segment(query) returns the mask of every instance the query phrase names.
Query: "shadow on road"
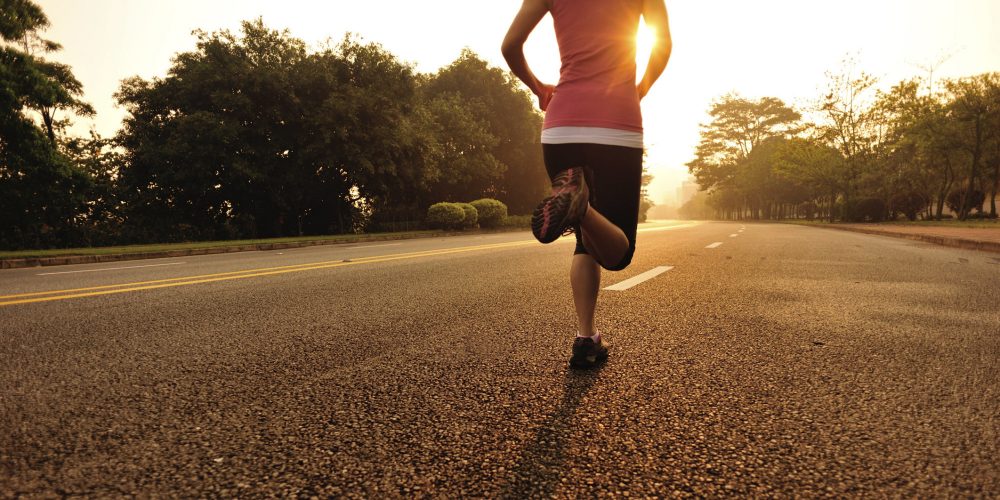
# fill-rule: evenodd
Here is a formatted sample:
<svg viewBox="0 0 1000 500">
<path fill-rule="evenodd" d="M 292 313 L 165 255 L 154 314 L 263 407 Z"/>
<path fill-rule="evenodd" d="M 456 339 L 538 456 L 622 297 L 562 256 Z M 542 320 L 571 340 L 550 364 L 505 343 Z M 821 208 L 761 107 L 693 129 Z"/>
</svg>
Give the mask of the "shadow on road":
<svg viewBox="0 0 1000 500">
<path fill-rule="evenodd" d="M 566 470 L 567 450 L 570 440 L 574 435 L 576 411 L 584 395 L 594 386 L 600 375 L 603 365 L 595 369 L 588 371 L 567 370 L 564 381 L 564 394 L 559 404 L 549 416 L 539 426 L 530 442 L 526 446 L 513 472 L 514 477 L 501 494 L 501 498 L 528 498 L 551 497 L 559 484 L 561 477 Z"/>
</svg>

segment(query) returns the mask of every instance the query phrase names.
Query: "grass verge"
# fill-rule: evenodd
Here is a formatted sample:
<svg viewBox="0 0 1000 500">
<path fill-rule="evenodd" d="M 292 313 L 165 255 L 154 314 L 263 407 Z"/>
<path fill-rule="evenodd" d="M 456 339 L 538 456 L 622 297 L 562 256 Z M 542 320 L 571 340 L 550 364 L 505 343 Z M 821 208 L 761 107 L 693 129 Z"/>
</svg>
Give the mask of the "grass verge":
<svg viewBox="0 0 1000 500">
<path fill-rule="evenodd" d="M 164 252 L 183 250 L 228 247 L 235 247 L 264 244 L 313 242 L 334 243 L 346 243 L 385 239 L 404 239 L 434 234 L 444 234 L 440 231 L 430 230 L 401 232 L 360 234 L 276 238 L 193 242 L 162 244 L 150 244 L 119 246 L 37 250 L 0 251 L 0 259 L 42 258 L 47 257 L 136 254 Z"/>
</svg>

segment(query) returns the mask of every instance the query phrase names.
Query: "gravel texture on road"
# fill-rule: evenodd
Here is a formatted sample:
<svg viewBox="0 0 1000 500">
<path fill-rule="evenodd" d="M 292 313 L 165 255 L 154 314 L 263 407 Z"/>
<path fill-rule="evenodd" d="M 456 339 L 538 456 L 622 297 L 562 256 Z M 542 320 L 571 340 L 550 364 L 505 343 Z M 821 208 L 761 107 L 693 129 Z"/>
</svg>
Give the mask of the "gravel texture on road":
<svg viewBox="0 0 1000 500">
<path fill-rule="evenodd" d="M 663 265 L 674 269 L 623 292 L 602 292 L 599 326 L 613 346 L 609 362 L 600 370 L 579 373 L 566 367 L 575 327 L 567 276 L 571 244 L 529 245 L 0 308 L 0 496 L 127 496 L 562 497 L 621 496 L 990 497 L 1000 493 L 1000 261 L 994 255 L 866 235 L 795 226 L 754 224 L 732 239 L 740 224 L 713 223 L 642 234 L 632 268 L 605 276 L 605 286 Z M 0 272 L 3 293 L 38 289 L 28 274 Z M 179 274 L 186 269 L 128 270 L 122 281 Z M 214 256 L 191 272 L 228 268 L 224 256 Z M 117 278 L 71 274 L 73 287 Z M 405 245 L 379 250 L 388 254 L 416 251 Z M 304 253 L 300 260 L 331 258 L 325 253 Z"/>
</svg>

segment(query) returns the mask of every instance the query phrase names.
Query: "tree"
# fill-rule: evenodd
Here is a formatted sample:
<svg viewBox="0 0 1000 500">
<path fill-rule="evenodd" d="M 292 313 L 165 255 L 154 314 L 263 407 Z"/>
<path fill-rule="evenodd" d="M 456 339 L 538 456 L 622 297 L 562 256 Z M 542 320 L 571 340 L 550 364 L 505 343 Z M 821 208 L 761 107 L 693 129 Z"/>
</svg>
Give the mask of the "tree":
<svg viewBox="0 0 1000 500">
<path fill-rule="evenodd" d="M 793 207 L 811 199 L 805 187 L 792 177 L 781 175 L 776 167 L 783 159 L 789 140 L 782 137 L 771 137 L 758 143 L 746 158 L 740 162 L 741 166 L 733 183 L 745 199 L 749 201 L 754 218 L 780 218 L 794 211 Z"/>
<path fill-rule="evenodd" d="M 536 145 L 539 119 L 526 95 L 515 87 L 510 76 L 466 51 L 456 62 L 433 75 L 419 75 L 378 44 L 363 43 L 351 35 L 312 54 L 290 33 L 270 30 L 259 20 L 243 23 L 240 33 L 198 33 L 196 50 L 177 55 L 166 78 L 149 80 L 134 78 L 124 82 L 116 98 L 131 112 L 118 139 L 126 153 L 121 178 L 130 226 L 139 240 L 158 237 L 143 230 L 157 227 L 162 234 L 182 239 L 241 236 L 270 236 L 354 231 L 368 227 L 422 219 L 427 205 L 444 200 L 464 201 L 503 194 L 509 199 L 530 196 L 532 206 L 540 196 L 529 188 L 545 176 Z"/>
<path fill-rule="evenodd" d="M 61 49 L 61 45 L 41 38 L 37 32 L 26 32 L 20 40 L 20 45 L 24 53 L 36 58 L 36 67 L 43 77 L 53 83 L 49 91 L 26 97 L 25 104 L 28 108 L 37 111 L 42 120 L 47 136 L 54 145 L 57 141 L 57 133 L 64 133 L 70 122 L 68 118 L 60 119 L 56 115 L 60 111 L 68 111 L 79 116 L 91 116 L 95 113 L 93 107 L 82 100 L 83 86 L 74 76 L 70 67 L 64 64 L 43 60 L 35 56 L 40 53 L 51 53 Z"/>
<path fill-rule="evenodd" d="M 48 26 L 48 20 L 39 6 L 29 0 L 0 0 L 0 248 L 42 247 L 56 244 L 63 240 L 85 211 L 90 179 L 58 150 L 56 140 L 56 123 L 50 119 L 55 109 L 72 108 L 84 111 L 90 108 L 77 99 L 81 88 L 68 67 L 47 61 L 26 51 L 25 40 L 33 41 L 48 52 L 59 49 L 58 44 L 40 39 L 39 32 Z M 38 128 L 25 111 L 30 109 L 49 111 L 46 132 Z"/>
<path fill-rule="evenodd" d="M 484 131 L 496 139 L 496 143 L 489 148 L 489 152 L 496 160 L 502 174 L 481 195 L 501 199 L 516 214 L 530 213 L 540 199 L 546 195 L 550 184 L 542 162 L 540 147 L 541 118 L 534 108 L 534 101 L 510 73 L 489 65 L 469 49 L 464 49 L 457 60 L 430 77 L 426 84 L 425 95 L 431 99 L 445 95 L 456 95 L 462 104 L 482 125 Z"/>
<path fill-rule="evenodd" d="M 882 145 L 886 133 L 882 110 L 874 105 L 875 93 L 877 79 L 871 75 L 856 69 L 856 62 L 851 59 L 846 59 L 839 73 L 827 72 L 828 82 L 827 92 L 822 100 L 818 109 L 826 118 L 825 123 L 821 123 L 818 128 L 824 140 L 838 149 L 843 157 L 843 166 L 845 181 L 842 186 L 845 204 L 850 204 L 853 193 L 866 170 L 875 167 L 879 154 L 883 152 Z"/>
<path fill-rule="evenodd" d="M 293 92 L 291 67 L 306 60 L 305 44 L 283 32 L 270 31 L 259 21 L 243 23 L 241 39 L 226 31 L 212 34 L 198 32 L 197 50 L 177 55 L 167 77 L 150 81 L 134 78 L 124 82 L 116 98 L 130 113 L 118 138 L 126 152 L 122 178 L 130 225 L 141 239 L 227 237 L 227 222 L 236 221 L 244 236 L 271 236 L 292 233 L 302 211 L 300 194 L 309 188 L 295 143 L 304 132 L 302 118 L 305 107 Z"/>
<path fill-rule="evenodd" d="M 938 95 L 932 95 L 925 99 L 926 104 L 923 110 L 913 121 L 905 132 L 902 147 L 912 147 L 917 161 L 921 168 L 922 177 L 929 185 L 929 195 L 934 201 L 933 214 L 936 219 L 941 219 L 946 200 L 960 176 L 957 168 L 961 160 L 962 154 L 957 145 L 961 134 L 956 122 L 949 117 L 943 100 Z"/>
<path fill-rule="evenodd" d="M 998 121 L 997 115 L 1000 114 L 1000 99 L 996 98 L 1000 84 L 1000 73 L 988 73 L 972 77 L 946 81 L 945 86 L 953 98 L 947 107 L 949 117 L 960 127 L 961 133 L 958 137 L 960 147 L 967 155 L 968 167 L 963 199 L 959 206 L 958 218 L 963 220 L 967 217 L 972 207 L 970 202 L 976 190 L 976 185 L 980 180 L 982 162 L 992 141 L 997 140 L 1000 133 L 993 125 Z"/>
<path fill-rule="evenodd" d="M 319 86 L 322 104 L 307 118 L 309 132 L 303 136 L 316 163 L 323 166 L 326 177 L 338 194 L 330 205 L 334 210 L 329 216 L 337 221 L 337 231 L 351 230 L 383 212 L 406 213 L 405 220 L 421 219 L 426 208 L 425 193 L 429 185 L 429 157 L 434 151 L 434 138 L 428 115 L 419 104 L 420 78 L 409 65 L 404 64 L 378 44 L 365 44 L 347 35 L 340 44 L 314 56 L 318 66 L 312 70 L 323 84 Z M 346 221 L 352 221 L 355 226 L 345 226 Z"/>
<path fill-rule="evenodd" d="M 87 246 L 120 245 L 122 236 L 121 231 L 123 220 L 117 178 L 121 162 L 121 154 L 117 151 L 113 140 L 101 137 L 93 130 L 88 138 L 76 137 L 68 138 L 60 140 L 60 149 L 75 168 L 83 172 L 90 183 L 83 208 L 73 227 L 68 228 L 75 236 L 71 239 L 73 244 Z M 70 242 L 64 240 L 63 245 Z"/>
<path fill-rule="evenodd" d="M 835 213 L 834 206 L 847 181 L 842 168 L 844 160 L 840 151 L 816 139 L 794 138 L 785 143 L 781 149 L 779 158 L 775 163 L 775 168 L 779 174 L 807 186 L 813 190 L 813 197 L 827 200 L 827 217 L 830 222 L 834 221 Z"/>
<path fill-rule="evenodd" d="M 430 125 L 433 129 L 435 154 L 429 163 L 431 168 L 426 174 L 430 185 L 428 191 L 431 200 L 458 202 L 465 200 L 477 199 L 488 193 L 496 191 L 495 187 L 503 177 L 504 167 L 491 152 L 499 141 L 486 128 L 487 124 L 478 119 L 471 110 L 463 106 L 461 95 L 451 93 L 444 93 L 438 96 L 430 98 L 424 103 L 432 118 Z"/>
<path fill-rule="evenodd" d="M 1000 113 L 994 113 L 989 128 L 994 132 L 991 135 L 991 143 L 992 147 L 987 148 L 986 164 L 991 167 L 991 181 L 989 185 L 990 218 L 998 218 L 996 199 L 1000 190 Z M 990 89 L 990 98 L 999 109 L 1000 107 L 1000 86 L 993 85 Z"/>
<path fill-rule="evenodd" d="M 413 70 L 376 44 L 363 44 L 351 37 L 310 55 L 303 42 L 284 32 L 269 29 L 259 20 L 243 23 L 239 37 L 227 31 L 210 34 L 199 33 L 196 51 L 179 54 L 165 79 L 126 80 L 116 97 L 131 113 L 119 138 L 128 159 L 123 174 L 132 228 L 158 227 L 179 238 L 291 235 L 354 231 L 360 222 L 388 200 L 399 200 L 403 192 L 426 184 L 412 162 L 422 144 L 412 119 L 417 82 Z"/>
<path fill-rule="evenodd" d="M 712 122 L 702 126 L 701 139 L 696 151 L 696 158 L 686 165 L 695 176 L 699 185 L 706 190 L 729 190 L 738 193 L 735 197 L 743 200 L 741 204 L 750 211 L 753 217 L 760 218 L 762 209 L 769 215 L 771 204 L 767 183 L 771 180 L 770 165 L 766 160 L 750 161 L 754 149 L 770 139 L 795 135 L 801 130 L 799 123 L 801 115 L 775 97 L 766 97 L 756 100 L 749 100 L 734 94 L 728 94 L 715 101 L 709 111 Z M 727 213 L 733 196 L 729 195 L 718 199 L 726 201 Z"/>
</svg>

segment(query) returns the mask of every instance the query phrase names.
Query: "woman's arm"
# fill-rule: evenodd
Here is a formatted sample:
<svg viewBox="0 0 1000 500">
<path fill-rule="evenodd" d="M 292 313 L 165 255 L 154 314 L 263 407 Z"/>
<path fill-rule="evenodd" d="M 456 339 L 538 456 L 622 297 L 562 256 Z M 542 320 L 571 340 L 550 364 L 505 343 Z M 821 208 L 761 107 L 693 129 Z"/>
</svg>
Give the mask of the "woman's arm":
<svg viewBox="0 0 1000 500">
<path fill-rule="evenodd" d="M 513 73 L 538 97 L 540 108 L 545 111 L 554 90 L 554 86 L 541 83 L 529 68 L 523 52 L 523 46 L 529 35 L 549 10 L 545 0 L 524 0 L 520 10 L 511 25 L 503 41 L 501 49 L 504 57 Z"/>
<path fill-rule="evenodd" d="M 665 69 L 672 50 L 672 42 L 669 29 L 668 14 L 663 0 L 643 0 L 643 17 L 647 25 L 655 31 L 655 40 L 645 72 L 637 87 L 640 99 L 644 97 Z"/>
</svg>

